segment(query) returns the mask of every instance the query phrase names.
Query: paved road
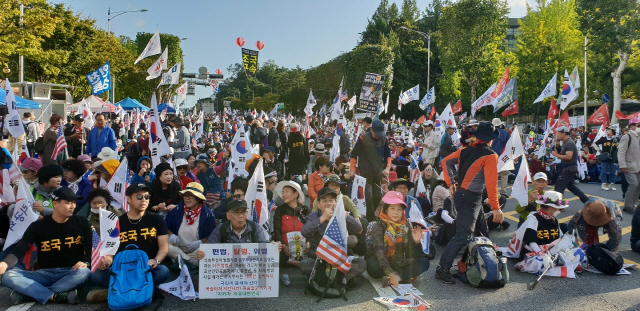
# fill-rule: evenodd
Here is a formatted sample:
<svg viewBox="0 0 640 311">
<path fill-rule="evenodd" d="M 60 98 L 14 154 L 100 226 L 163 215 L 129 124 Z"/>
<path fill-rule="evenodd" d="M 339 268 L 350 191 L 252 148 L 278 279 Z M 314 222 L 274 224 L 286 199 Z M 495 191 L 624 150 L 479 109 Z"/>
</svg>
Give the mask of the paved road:
<svg viewBox="0 0 640 311">
<path fill-rule="evenodd" d="M 609 276 L 585 272 L 576 279 L 544 278 L 533 292 L 526 289 L 535 280 L 534 276 L 513 271 L 514 260 L 509 261 L 510 282 L 502 290 L 476 289 L 464 284 L 444 285 L 434 278 L 434 268 L 443 249 L 438 246 L 438 256 L 432 262 L 432 268 L 421 276 L 420 290 L 424 293 L 424 298 L 434 305 L 434 309 L 463 310 L 496 310 L 501 309 L 524 310 L 586 310 L 640 310 L 640 267 L 632 270 L 629 276 Z M 303 310 L 311 308 L 318 310 L 332 309 L 337 310 L 387 310 L 387 308 L 373 301 L 373 297 L 390 294 L 379 287 L 377 282 L 361 278 L 357 289 L 347 293 L 348 301 L 340 299 L 326 299 L 319 303 L 315 303 L 316 296 L 304 296 L 305 280 L 296 268 L 286 268 L 280 271 L 289 273 L 292 283 L 287 287 L 280 286 L 280 297 L 264 299 L 241 299 L 182 301 L 168 295 L 163 301 L 155 301 L 147 310 L 166 310 L 190 308 L 207 309 L 220 308 L 224 310 L 236 309 L 240 306 L 241 310 Z M 10 310 L 102 310 L 108 310 L 106 304 L 92 305 L 82 303 L 75 306 L 49 304 L 45 306 L 30 304 L 15 306 Z M 505 246 L 516 228 L 517 216 L 514 211 L 516 199 L 510 198 L 505 209 L 507 221 L 513 224 L 506 232 L 491 232 L 491 239 L 501 246 Z M 631 215 L 623 213 L 623 237 L 620 250 L 626 261 L 632 263 L 640 263 L 640 254 L 631 252 L 629 242 Z M 602 191 L 599 185 L 580 184 L 580 188 L 590 196 L 596 196 L 615 200 L 621 205 L 621 191 L 619 187 L 617 191 Z M 566 222 L 582 207 L 578 198 L 567 192 L 566 196 L 570 202 L 570 207 L 558 217 L 561 222 Z M 8 297 L 10 292 L 6 287 L 0 287 L 0 310 L 11 308 Z"/>
</svg>

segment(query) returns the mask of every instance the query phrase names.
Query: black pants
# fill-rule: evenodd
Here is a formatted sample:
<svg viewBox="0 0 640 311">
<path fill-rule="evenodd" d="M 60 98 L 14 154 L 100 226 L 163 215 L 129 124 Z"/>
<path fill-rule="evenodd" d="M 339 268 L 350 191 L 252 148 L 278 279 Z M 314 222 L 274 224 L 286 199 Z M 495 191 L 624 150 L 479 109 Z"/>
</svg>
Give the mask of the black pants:
<svg viewBox="0 0 640 311">
<path fill-rule="evenodd" d="M 442 254 L 439 264 L 443 268 L 448 269 L 452 266 L 453 262 L 459 251 L 463 249 L 473 237 L 476 227 L 476 223 L 482 211 L 482 194 L 469 191 L 459 188 L 454 195 L 454 203 L 457 210 L 456 225 L 456 234 L 447 245 Z"/>
<path fill-rule="evenodd" d="M 567 189 L 579 198 L 582 203 L 586 203 L 589 198 L 578 188 L 574 182 L 576 172 L 568 167 L 564 167 L 558 174 L 558 178 L 554 186 L 554 190 L 564 195 L 565 188 Z"/>
<path fill-rule="evenodd" d="M 368 178 L 367 179 L 365 191 L 365 197 L 367 210 L 366 213 L 366 219 L 370 222 L 375 220 L 377 218 L 374 214 L 382 198 L 382 194 L 381 181 Z"/>
<path fill-rule="evenodd" d="M 429 269 L 430 263 L 428 259 L 424 257 L 418 257 L 413 260 L 411 264 L 405 266 L 401 266 L 395 263 L 390 263 L 391 267 L 394 271 L 398 272 L 401 280 L 408 280 L 414 277 L 418 276 Z M 374 256 L 366 259 L 367 267 L 367 271 L 372 278 L 377 279 L 385 276 L 383 271 L 380 267 L 377 258 Z"/>
</svg>

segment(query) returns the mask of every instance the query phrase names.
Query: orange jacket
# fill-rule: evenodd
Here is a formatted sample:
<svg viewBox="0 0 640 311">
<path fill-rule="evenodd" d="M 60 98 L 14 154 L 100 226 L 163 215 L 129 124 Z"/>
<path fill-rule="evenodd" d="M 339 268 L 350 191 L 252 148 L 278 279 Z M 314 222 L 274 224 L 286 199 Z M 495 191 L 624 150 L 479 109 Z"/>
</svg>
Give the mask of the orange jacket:
<svg viewBox="0 0 640 311">
<path fill-rule="evenodd" d="M 307 195 L 309 196 L 310 200 L 310 206 L 313 206 L 313 204 L 318 195 L 318 193 L 324 186 L 324 182 L 320 176 L 319 177 L 318 172 L 313 172 L 315 173 L 310 174 L 308 180 L 308 191 Z"/>
<path fill-rule="evenodd" d="M 443 174 L 444 179 L 448 186 L 453 184 L 452 178 L 457 170 L 457 180 L 458 187 L 475 193 L 482 194 L 485 186 L 486 185 L 489 200 L 492 210 L 500 209 L 498 197 L 498 174 L 497 170 L 498 156 L 487 144 L 475 144 L 459 150 L 451 154 L 442 160 Z"/>
</svg>

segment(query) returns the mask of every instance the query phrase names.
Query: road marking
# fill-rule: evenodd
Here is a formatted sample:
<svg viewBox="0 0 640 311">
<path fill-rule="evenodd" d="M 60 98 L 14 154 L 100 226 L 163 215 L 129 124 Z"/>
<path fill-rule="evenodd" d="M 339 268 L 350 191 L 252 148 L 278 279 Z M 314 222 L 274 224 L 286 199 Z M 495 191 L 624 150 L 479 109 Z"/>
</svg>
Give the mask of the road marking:
<svg viewBox="0 0 640 311">
<path fill-rule="evenodd" d="M 18 305 L 12 306 L 5 311 L 24 311 L 28 310 L 31 306 L 35 304 L 35 302 L 28 302 L 30 303 L 25 303 Z"/>
<path fill-rule="evenodd" d="M 374 279 L 365 271 L 362 275 L 370 282 L 380 297 L 394 297 L 399 296 L 390 286 L 383 288 L 382 287 L 379 279 L 377 280 Z M 396 311 L 404 311 L 407 309 L 403 308 L 384 305 L 383 306 L 387 306 L 389 310 Z M 382 304 L 375 302 L 379 305 L 382 305 Z"/>
</svg>

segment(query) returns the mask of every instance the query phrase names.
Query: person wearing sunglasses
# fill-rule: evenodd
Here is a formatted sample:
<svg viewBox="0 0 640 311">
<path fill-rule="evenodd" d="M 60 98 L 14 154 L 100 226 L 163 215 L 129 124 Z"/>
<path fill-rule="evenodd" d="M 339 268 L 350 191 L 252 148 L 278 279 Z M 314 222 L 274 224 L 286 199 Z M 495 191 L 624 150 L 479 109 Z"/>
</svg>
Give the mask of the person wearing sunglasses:
<svg viewBox="0 0 640 311">
<path fill-rule="evenodd" d="M 151 189 L 143 183 L 129 185 L 125 192 L 129 206 L 129 211 L 119 217 L 120 241 L 118 252 L 125 250 L 128 245 L 133 244 L 146 253 L 149 259 L 148 264 L 150 268 L 154 287 L 166 282 L 169 276 L 169 269 L 165 266 L 159 264 L 166 258 L 169 248 L 168 229 L 163 217 L 157 214 L 147 212 L 149 206 Z M 91 282 L 102 288 L 109 288 L 110 269 L 114 256 L 107 255 L 100 263 L 98 269 L 91 273 Z M 108 294 L 108 289 L 94 289 L 87 294 L 87 301 L 91 303 L 103 302 L 107 300 Z"/>
</svg>

